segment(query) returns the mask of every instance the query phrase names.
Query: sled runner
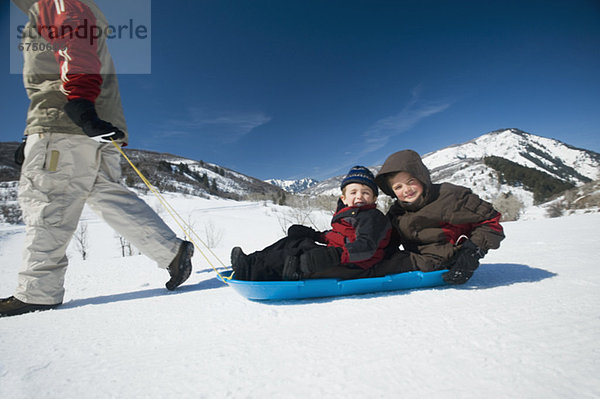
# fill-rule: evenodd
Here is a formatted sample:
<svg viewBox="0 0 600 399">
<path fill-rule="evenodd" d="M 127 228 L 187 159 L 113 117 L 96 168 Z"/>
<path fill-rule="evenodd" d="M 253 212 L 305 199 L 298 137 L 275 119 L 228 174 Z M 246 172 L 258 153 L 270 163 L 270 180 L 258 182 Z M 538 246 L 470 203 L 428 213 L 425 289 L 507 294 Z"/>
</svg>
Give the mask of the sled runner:
<svg viewBox="0 0 600 399">
<path fill-rule="evenodd" d="M 233 272 L 229 271 L 218 275 L 218 279 L 233 288 L 241 295 L 251 300 L 275 300 L 298 299 L 353 295 L 389 291 L 434 287 L 448 284 L 441 277 L 448 270 L 441 270 L 427 273 L 416 271 L 390 275 L 382 277 L 346 280 L 332 279 L 312 279 L 296 281 L 244 281 L 229 278 Z"/>
</svg>

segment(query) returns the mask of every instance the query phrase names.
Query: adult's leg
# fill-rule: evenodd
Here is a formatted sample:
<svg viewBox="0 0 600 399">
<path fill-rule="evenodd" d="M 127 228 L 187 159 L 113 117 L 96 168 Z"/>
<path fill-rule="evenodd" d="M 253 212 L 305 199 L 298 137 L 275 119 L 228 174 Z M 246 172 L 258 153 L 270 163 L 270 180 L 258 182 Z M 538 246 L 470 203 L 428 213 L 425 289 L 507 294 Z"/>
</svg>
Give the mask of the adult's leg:
<svg viewBox="0 0 600 399">
<path fill-rule="evenodd" d="M 18 286 L 14 296 L 23 302 L 37 304 L 56 304 L 62 302 L 64 294 L 64 278 L 68 262 L 65 252 L 76 228 L 88 193 L 96 174 L 89 174 L 90 164 L 94 164 L 94 152 L 91 148 L 78 146 L 78 140 L 72 140 L 76 136 L 64 134 L 37 134 L 28 136 L 25 152 L 25 160 L 22 166 L 19 188 L 19 202 L 23 212 L 26 235 L 22 266 L 18 278 Z"/>
<path fill-rule="evenodd" d="M 112 143 L 103 145 L 99 150 L 100 165 L 97 176 L 87 202 L 90 207 L 98 214 L 115 230 L 130 242 L 144 254 L 155 261 L 162 268 L 166 268 L 175 257 L 182 242 L 149 205 L 120 183 L 121 171 L 119 153 Z"/>
</svg>

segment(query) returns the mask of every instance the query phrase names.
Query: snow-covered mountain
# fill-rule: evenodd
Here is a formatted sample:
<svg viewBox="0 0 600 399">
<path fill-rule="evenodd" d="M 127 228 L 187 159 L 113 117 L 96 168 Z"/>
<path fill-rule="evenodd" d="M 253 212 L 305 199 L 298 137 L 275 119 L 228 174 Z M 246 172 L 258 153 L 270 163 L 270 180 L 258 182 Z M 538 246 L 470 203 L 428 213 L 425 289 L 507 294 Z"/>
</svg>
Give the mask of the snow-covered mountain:
<svg viewBox="0 0 600 399">
<path fill-rule="evenodd" d="M 463 144 L 452 146 L 424 155 L 424 159 L 432 172 L 442 178 L 448 176 L 458 165 L 480 160 L 490 156 L 498 156 L 523 166 L 539 170 L 561 180 L 578 185 L 600 178 L 600 154 L 587 150 L 577 148 L 553 139 L 542 137 L 527 133 L 517 129 L 508 129 L 495 131 L 484 135 Z"/>
<path fill-rule="evenodd" d="M 578 187 L 600 179 L 600 153 L 577 148 L 553 139 L 541 137 L 515 129 L 505 129 L 488 133 L 468 142 L 447 147 L 424 155 L 423 161 L 431 171 L 433 182 L 448 182 L 468 187 L 483 198 L 494 203 L 499 200 L 511 202 L 508 207 L 500 210 L 504 215 L 518 203 L 516 218 L 521 210 L 548 201 L 555 195 L 571 188 Z M 212 196 L 233 199 L 271 199 L 279 203 L 285 198 L 284 191 L 315 195 L 339 195 L 339 187 L 343 176 L 338 176 L 319 182 L 309 178 L 291 181 L 273 180 L 266 182 L 214 164 L 185 158 L 174 155 L 140 150 L 129 149 L 125 151 L 133 162 L 160 191 L 184 193 L 203 197 Z M 13 152 L 19 143 L 0 143 L 0 223 L 18 219 L 18 207 L 16 203 L 16 182 L 19 171 L 13 160 Z M 143 190 L 147 189 L 130 166 L 122 159 L 123 178 L 126 185 Z M 381 166 L 372 166 L 371 171 L 376 174 Z"/>
<path fill-rule="evenodd" d="M 282 195 L 282 190 L 260 180 L 221 166 L 207 162 L 194 160 L 166 153 L 159 153 L 145 150 L 125 149 L 126 155 L 154 186 L 162 191 L 177 192 L 199 196 L 213 195 L 224 198 L 235 199 L 241 199 L 253 194 L 276 197 Z M 18 180 L 20 168 L 14 163 L 13 155 L 18 143 L 10 142 L 8 143 L 0 143 L 0 182 L 12 182 Z M 147 189 L 136 173 L 123 157 L 121 157 L 122 175 L 125 184 L 131 187 L 145 190 Z"/>
<path fill-rule="evenodd" d="M 532 174 L 533 179 L 547 178 L 554 182 L 561 182 L 567 185 L 578 186 L 600 178 L 600 154 L 587 150 L 577 148 L 553 139 L 541 137 L 515 129 L 505 129 L 488 133 L 468 142 L 451 146 L 423 155 L 423 161 L 430 170 L 433 182 L 448 182 L 469 187 L 484 199 L 493 201 L 503 195 L 511 195 L 522 202 L 524 206 L 534 205 L 534 189 L 520 181 L 516 181 L 508 176 L 507 168 L 517 169 L 520 174 Z M 338 195 L 339 185 L 343 176 L 337 176 L 322 182 L 302 193 L 313 195 Z M 372 168 L 375 172 L 380 169 L 380 165 Z M 491 157 L 502 162 L 493 163 Z"/>
<path fill-rule="evenodd" d="M 210 196 L 236 200 L 251 199 L 255 200 L 268 199 L 279 203 L 285 195 L 284 191 L 277 187 L 257 179 L 218 165 L 206 162 L 193 160 L 166 153 L 158 153 L 144 150 L 126 149 L 125 153 L 132 162 L 155 187 L 161 192 L 174 192 L 207 198 Z M 13 154 L 19 143 L 0 143 L 0 223 L 15 223 L 20 220 L 21 214 L 17 201 L 17 184 L 20 168 L 15 164 Z M 128 186 L 145 192 L 149 190 L 127 161 L 121 156 L 122 178 L 124 183 Z"/>
<path fill-rule="evenodd" d="M 18 181 L 20 173 L 20 168 L 14 161 L 14 154 L 20 144 L 17 142 L 4 142 L 0 144 L 0 182 L 7 182 Z"/>
<path fill-rule="evenodd" d="M 277 199 L 283 194 L 281 189 L 257 179 L 218 165 L 202 161 L 193 160 L 170 154 L 140 150 L 128 149 L 126 154 L 136 166 L 148 179 L 154 185 L 161 191 L 176 192 L 200 196 L 213 195 L 219 197 L 239 200 L 253 196 L 263 196 L 268 198 Z M 128 186 L 145 189 L 144 184 L 122 157 L 121 162 L 124 180 Z"/>
<path fill-rule="evenodd" d="M 314 186 L 319 183 L 317 180 L 310 178 L 304 178 L 302 179 L 290 180 L 270 179 L 264 181 L 282 189 L 287 192 L 296 193 L 300 192 Z"/>
<path fill-rule="evenodd" d="M 324 180 L 313 186 L 301 192 L 302 194 L 311 195 L 323 195 L 340 196 L 340 186 L 343 179 L 346 175 L 340 175 Z M 369 169 L 375 176 L 382 165 L 378 165 L 380 166 L 369 167 Z"/>
</svg>

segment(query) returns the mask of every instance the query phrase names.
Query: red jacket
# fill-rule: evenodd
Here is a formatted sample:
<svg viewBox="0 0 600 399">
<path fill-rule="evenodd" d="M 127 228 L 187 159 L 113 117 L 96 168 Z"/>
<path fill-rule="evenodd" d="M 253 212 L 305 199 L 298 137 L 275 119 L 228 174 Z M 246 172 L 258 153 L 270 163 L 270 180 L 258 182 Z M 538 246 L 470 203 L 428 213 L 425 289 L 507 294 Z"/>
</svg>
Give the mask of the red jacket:
<svg viewBox="0 0 600 399">
<path fill-rule="evenodd" d="M 329 246 L 337 247 L 342 249 L 341 264 L 354 264 L 364 269 L 369 269 L 383 259 L 386 246 L 389 242 L 392 230 L 390 222 L 385 215 L 376 209 L 376 205 L 366 205 L 358 207 L 347 207 L 339 200 L 338 208 L 331 221 L 332 230 L 323 233 L 323 241 Z"/>
<path fill-rule="evenodd" d="M 115 67 L 106 42 L 108 36 L 97 32 L 108 32 L 108 22 L 93 0 L 12 0 L 16 5 L 28 15 L 29 20 L 23 29 L 22 40 L 24 62 L 23 71 L 25 88 L 30 101 L 25 134 L 60 133 L 84 135 L 83 130 L 66 115 L 63 108 L 68 100 L 85 99 L 95 103 L 97 113 L 100 118 L 109 122 L 127 134 L 127 127 L 123 113 Z"/>
</svg>

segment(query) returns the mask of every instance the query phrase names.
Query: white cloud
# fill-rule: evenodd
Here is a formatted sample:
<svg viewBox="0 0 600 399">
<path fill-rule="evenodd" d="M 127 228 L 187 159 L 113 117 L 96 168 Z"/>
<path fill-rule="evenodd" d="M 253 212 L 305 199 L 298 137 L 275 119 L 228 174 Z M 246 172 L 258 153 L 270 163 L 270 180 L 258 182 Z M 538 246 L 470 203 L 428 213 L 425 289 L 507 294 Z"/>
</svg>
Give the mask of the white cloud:
<svg viewBox="0 0 600 399">
<path fill-rule="evenodd" d="M 261 112 L 240 112 L 236 113 L 232 112 L 211 113 L 199 108 L 190 108 L 185 118 L 171 120 L 161 128 L 161 135 L 166 136 L 200 136 L 211 143 L 230 144 L 237 142 L 256 128 L 269 122 L 272 118 Z"/>
<path fill-rule="evenodd" d="M 362 134 L 366 145 L 360 155 L 363 156 L 371 153 L 385 147 L 389 142 L 391 138 L 406 132 L 423 120 L 431 116 L 442 112 L 453 104 L 449 102 L 443 103 L 432 103 L 419 100 L 420 88 L 418 87 L 412 91 L 412 96 L 408 104 L 397 114 L 383 118 L 377 121 Z"/>
<path fill-rule="evenodd" d="M 393 138 L 407 132 L 423 120 L 429 117 L 444 111 L 452 105 L 452 102 L 428 102 L 420 99 L 421 95 L 421 87 L 420 85 L 411 90 L 411 98 L 401 111 L 396 114 L 380 119 L 370 126 L 362 135 L 362 148 L 354 152 L 349 152 L 343 163 L 326 169 L 314 170 L 316 178 L 324 178 L 345 173 L 354 165 L 361 164 L 373 153 L 387 147 Z"/>
</svg>

